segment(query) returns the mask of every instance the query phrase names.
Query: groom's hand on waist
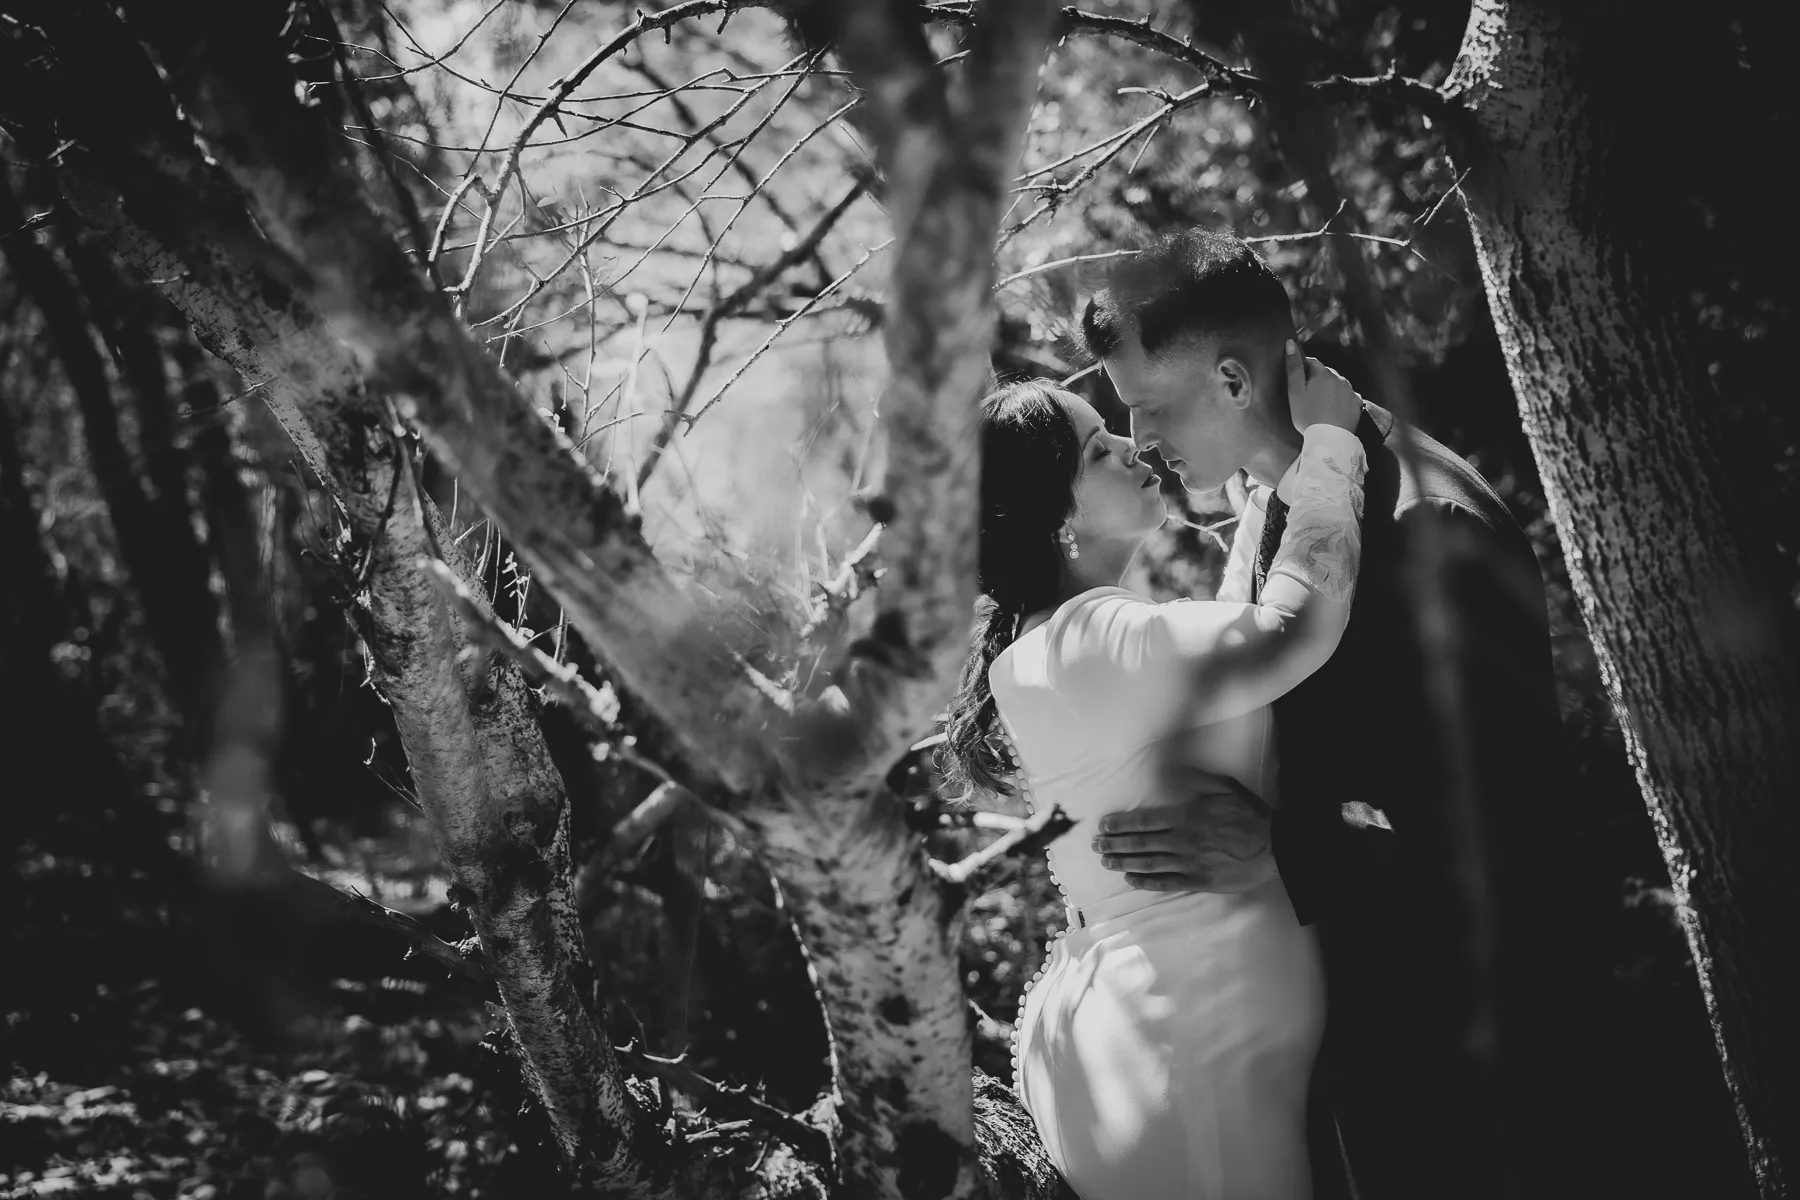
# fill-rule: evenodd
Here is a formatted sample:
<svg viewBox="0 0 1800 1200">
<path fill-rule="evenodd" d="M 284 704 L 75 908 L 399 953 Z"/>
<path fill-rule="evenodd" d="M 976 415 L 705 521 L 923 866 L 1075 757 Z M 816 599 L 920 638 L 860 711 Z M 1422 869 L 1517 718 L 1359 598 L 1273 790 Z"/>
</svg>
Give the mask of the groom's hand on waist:
<svg viewBox="0 0 1800 1200">
<path fill-rule="evenodd" d="M 1180 774 L 1180 789 L 1194 797 L 1185 803 L 1116 813 L 1103 818 L 1092 846 L 1108 869 L 1123 872 L 1129 885 L 1143 890 L 1231 893 L 1247 891 L 1277 877 L 1271 848 L 1270 809 L 1234 779 L 1189 768 Z"/>
</svg>

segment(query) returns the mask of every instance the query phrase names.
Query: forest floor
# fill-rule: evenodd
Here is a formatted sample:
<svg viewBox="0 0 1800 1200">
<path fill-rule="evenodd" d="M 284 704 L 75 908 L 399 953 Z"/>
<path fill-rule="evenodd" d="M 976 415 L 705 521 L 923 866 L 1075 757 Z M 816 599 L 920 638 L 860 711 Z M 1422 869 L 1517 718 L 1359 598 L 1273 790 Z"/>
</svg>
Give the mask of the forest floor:
<svg viewBox="0 0 1800 1200">
<path fill-rule="evenodd" d="M 427 1196 L 556 1196 L 563 1193 L 537 1122 L 520 1112 L 522 1096 L 483 1002 L 427 964 L 403 960 L 390 944 L 356 947 L 356 929 L 313 930 L 298 938 L 277 919 L 260 921 L 269 942 L 247 950 L 216 913 L 196 924 L 159 900 L 136 903 L 155 889 L 97 877 L 89 867 L 45 857 L 22 868 L 7 889 L 3 1050 L 9 1077 L 0 1094 L 0 1197 L 85 1196 L 143 1200 L 396 1200 Z"/>
<path fill-rule="evenodd" d="M 219 895 L 138 868 L 110 869 L 94 855 L 58 855 L 28 850 L 0 875 L 0 1064 L 0 1197 L 82 1196 L 150 1200 L 389 1200 L 446 1195 L 551 1200 L 571 1195 L 502 1036 L 503 1016 L 482 992 L 407 950 L 406 941 L 364 925 L 330 921 L 251 894 Z M 797 1112 L 829 1086 L 823 1032 L 798 948 L 758 874 L 715 859 L 706 871 L 705 902 L 678 937 L 661 904 L 655 858 L 623 872 L 594 918 L 595 951 L 615 978 L 614 1038 L 669 1053 L 677 1035 L 697 1070 L 715 1079 L 760 1085 L 769 1102 Z M 1691 976 L 1650 900 L 1598 914 L 1595 948 L 1615 960 L 1613 1005 L 1642 1055 L 1619 1065 L 1635 1101 L 1595 1120 L 1635 1129 L 1645 1152 L 1628 1195 L 1673 1197 L 1748 1195 L 1742 1159 Z M 1061 916 L 1043 861 L 1033 860 L 973 906 L 962 950 L 971 999 L 1004 1023 Z M 409 912 L 449 942 L 468 936 L 468 927 L 402 831 L 388 840 L 344 839 L 316 873 Z M 1002 1040 L 977 1043 L 977 1067 L 1006 1078 Z"/>
</svg>

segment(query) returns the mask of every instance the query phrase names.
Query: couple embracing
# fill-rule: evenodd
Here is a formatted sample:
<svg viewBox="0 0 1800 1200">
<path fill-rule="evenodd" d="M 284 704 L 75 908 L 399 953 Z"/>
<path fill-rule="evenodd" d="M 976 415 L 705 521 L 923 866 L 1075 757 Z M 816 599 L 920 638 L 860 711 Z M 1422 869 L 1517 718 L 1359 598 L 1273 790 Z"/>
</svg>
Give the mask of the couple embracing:
<svg viewBox="0 0 1800 1200">
<path fill-rule="evenodd" d="M 1077 824 L 1049 850 L 1070 920 L 1019 1013 L 1014 1082 L 1053 1159 L 1082 1200 L 1283 1200 L 1583 1194 L 1582 1169 L 1561 1159 L 1581 1138 L 1566 1126 L 1581 1101 L 1579 1051 L 1559 1018 L 1555 956 L 1523 948 L 1554 944 L 1532 831 L 1549 806 L 1558 727 L 1543 588 L 1530 544 L 1495 493 L 1467 462 L 1358 396 L 1343 377 L 1301 353 L 1284 287 L 1244 241 L 1198 229 L 1167 237 L 1118 269 L 1083 314 L 1083 335 L 1131 415 L 1131 438 L 1115 435 L 1086 401 L 1045 381 L 1009 384 L 985 400 L 982 417 L 981 626 L 945 733 L 950 776 L 976 788 L 1022 786 L 1035 806 L 1059 805 Z M 1157 604 L 1118 585 L 1142 543 L 1166 518 L 1157 478 L 1139 454 L 1154 447 L 1190 491 L 1220 488 L 1241 469 L 1253 483 L 1216 599 Z M 1415 558 L 1420 535 L 1436 538 L 1450 662 L 1423 654 Z M 1459 711 L 1444 713 L 1426 678 L 1433 666 L 1453 672 Z M 1450 801 L 1455 770 L 1475 811 L 1473 829 Z M 1472 886 L 1497 903 L 1471 904 Z"/>
</svg>

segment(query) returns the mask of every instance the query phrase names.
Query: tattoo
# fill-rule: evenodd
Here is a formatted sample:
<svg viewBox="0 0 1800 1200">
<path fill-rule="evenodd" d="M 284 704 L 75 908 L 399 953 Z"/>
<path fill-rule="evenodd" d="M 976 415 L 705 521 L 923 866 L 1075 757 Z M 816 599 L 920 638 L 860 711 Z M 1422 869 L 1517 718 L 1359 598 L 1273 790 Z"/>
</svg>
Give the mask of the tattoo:
<svg viewBox="0 0 1800 1200">
<path fill-rule="evenodd" d="M 1299 575 L 1308 585 L 1330 600 L 1345 600 L 1353 594 L 1356 580 L 1355 568 L 1360 556 L 1363 493 L 1359 484 L 1363 463 L 1345 464 L 1329 453 L 1304 454 L 1295 477 L 1295 498 L 1290 505 L 1286 530 L 1273 569 L 1285 567 Z"/>
</svg>

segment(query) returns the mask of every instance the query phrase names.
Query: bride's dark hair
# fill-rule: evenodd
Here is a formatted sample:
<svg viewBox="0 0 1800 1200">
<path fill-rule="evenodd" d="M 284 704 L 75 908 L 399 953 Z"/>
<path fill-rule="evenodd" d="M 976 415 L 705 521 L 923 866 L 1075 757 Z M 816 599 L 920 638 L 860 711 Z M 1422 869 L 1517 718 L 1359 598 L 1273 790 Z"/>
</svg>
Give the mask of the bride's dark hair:
<svg viewBox="0 0 1800 1200">
<path fill-rule="evenodd" d="M 1010 756 L 999 746 L 995 728 L 997 714 L 987 675 L 995 658 L 1014 640 L 1025 616 L 1054 605 L 1062 584 L 1062 560 L 1056 534 L 1074 508 L 1081 448 L 1067 412 L 1057 398 L 1059 387 L 1047 380 L 1030 380 L 1004 385 L 983 400 L 981 416 L 981 517 L 978 554 L 978 580 L 981 593 L 971 650 L 949 710 L 941 763 L 952 795 L 976 790 L 1009 793 Z"/>
</svg>

